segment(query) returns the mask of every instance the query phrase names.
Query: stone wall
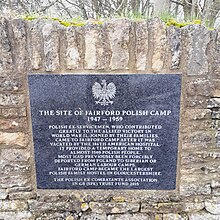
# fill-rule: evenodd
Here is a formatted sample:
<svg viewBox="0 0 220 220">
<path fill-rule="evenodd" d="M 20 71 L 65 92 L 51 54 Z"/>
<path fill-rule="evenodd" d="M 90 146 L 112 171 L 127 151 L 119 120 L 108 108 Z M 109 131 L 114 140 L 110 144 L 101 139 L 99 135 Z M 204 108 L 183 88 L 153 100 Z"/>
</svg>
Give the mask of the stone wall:
<svg viewBox="0 0 220 220">
<path fill-rule="evenodd" d="M 130 220 L 163 220 L 220 220 L 220 133 L 219 129 L 220 111 L 220 31 L 208 31 L 205 27 L 197 25 L 177 29 L 173 27 L 166 27 L 164 23 L 157 19 L 135 22 L 124 19 L 107 21 L 102 25 L 88 24 L 83 27 L 65 27 L 54 21 L 44 20 L 24 21 L 19 19 L 13 20 L 7 20 L 1 17 L 0 22 L 0 219 L 9 220 L 27 219 L 106 220 Z M 62 190 L 58 191 L 36 190 L 34 170 L 33 153 L 27 84 L 27 73 L 74 73 L 78 72 L 90 73 L 95 72 L 122 73 L 182 73 L 182 80 L 181 121 L 177 189 L 173 191 L 121 190 Z"/>
</svg>

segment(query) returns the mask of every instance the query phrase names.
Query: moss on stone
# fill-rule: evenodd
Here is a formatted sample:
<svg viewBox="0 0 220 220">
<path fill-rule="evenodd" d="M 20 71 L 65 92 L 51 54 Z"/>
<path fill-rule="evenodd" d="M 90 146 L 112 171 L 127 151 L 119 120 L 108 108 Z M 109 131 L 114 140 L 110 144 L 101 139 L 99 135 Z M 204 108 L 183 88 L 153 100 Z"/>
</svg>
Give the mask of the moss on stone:
<svg viewBox="0 0 220 220">
<path fill-rule="evenodd" d="M 166 25 L 169 26 L 174 26 L 178 28 L 180 28 L 184 27 L 188 25 L 201 25 L 202 21 L 201 20 L 197 20 L 185 22 L 178 22 L 177 20 L 173 19 L 167 19 L 169 20 L 165 21 Z"/>
<path fill-rule="evenodd" d="M 102 25 L 104 21 L 102 20 L 90 20 L 86 21 L 84 20 L 80 17 L 74 18 L 71 20 L 63 20 L 59 18 L 47 17 L 42 17 L 34 15 L 26 15 L 22 17 L 24 20 L 28 20 L 29 21 L 42 18 L 43 19 L 48 20 L 52 20 L 57 21 L 62 25 L 66 27 L 74 26 L 76 27 L 80 27 L 85 25 L 88 23 L 90 23 L 96 25 Z M 202 21 L 197 19 L 198 20 L 188 21 L 184 21 L 180 22 L 178 21 L 174 18 L 170 16 L 166 17 L 158 17 L 168 26 L 174 26 L 178 28 L 182 28 L 188 25 L 201 25 L 202 23 Z M 210 30 L 214 30 L 214 28 L 206 26 Z M 137 21 L 144 20 L 145 19 L 141 19 Z M 132 18 L 131 20 L 133 20 Z"/>
</svg>

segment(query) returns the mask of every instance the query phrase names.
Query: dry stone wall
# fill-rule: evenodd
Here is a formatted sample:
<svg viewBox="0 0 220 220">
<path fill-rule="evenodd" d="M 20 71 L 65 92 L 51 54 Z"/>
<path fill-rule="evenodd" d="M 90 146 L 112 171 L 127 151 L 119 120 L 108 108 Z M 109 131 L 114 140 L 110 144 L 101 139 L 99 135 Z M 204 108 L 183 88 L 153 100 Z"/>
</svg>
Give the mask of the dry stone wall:
<svg viewBox="0 0 220 220">
<path fill-rule="evenodd" d="M 20 19 L 8 20 L 1 18 L 0 23 L 0 219 L 9 220 L 29 219 L 104 220 L 130 220 L 220 220 L 220 130 L 219 126 L 220 114 L 220 34 L 219 30 L 211 31 L 200 25 L 192 25 L 179 29 L 172 27 L 168 27 L 158 19 L 136 22 L 124 19 L 108 21 L 101 25 L 89 23 L 83 27 L 65 27 L 54 21 L 44 20 L 24 21 Z M 145 74 L 154 73 L 181 73 L 182 78 L 181 116 L 177 190 L 172 191 L 126 190 L 37 190 L 35 180 L 28 91 L 27 90 L 27 73 L 92 73 L 94 72 L 107 73 L 141 73 Z"/>
</svg>

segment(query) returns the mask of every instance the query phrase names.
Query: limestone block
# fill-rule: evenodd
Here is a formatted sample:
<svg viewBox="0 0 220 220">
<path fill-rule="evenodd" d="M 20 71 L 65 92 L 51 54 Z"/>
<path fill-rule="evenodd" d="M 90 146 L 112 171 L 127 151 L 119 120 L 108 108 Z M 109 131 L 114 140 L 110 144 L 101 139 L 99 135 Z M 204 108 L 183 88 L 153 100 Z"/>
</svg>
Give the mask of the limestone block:
<svg viewBox="0 0 220 220">
<path fill-rule="evenodd" d="M 216 196 L 220 196 L 220 188 L 216 188 L 212 189 L 212 194 Z"/>
<path fill-rule="evenodd" d="M 100 25 L 96 25 L 88 24 L 85 28 L 85 69 L 108 69 L 109 67 L 110 62 L 111 54 L 109 39 L 107 31 L 107 26 L 106 24 Z"/>
<path fill-rule="evenodd" d="M 23 173 L 19 174 L 15 175 L 16 174 L 10 175 L 2 175 L 1 173 L 0 186 L 1 188 L 6 189 L 7 187 L 7 189 L 15 187 L 25 187 L 29 185 L 30 181 L 30 174 L 24 174 Z M 10 170 L 10 167 L 9 168 Z"/>
<path fill-rule="evenodd" d="M 205 206 L 204 202 L 184 202 L 183 209 L 184 212 L 189 212 L 187 213 L 196 212 L 203 210 Z"/>
<path fill-rule="evenodd" d="M 14 131 L 23 129 L 24 130 L 28 129 L 27 128 L 27 122 L 26 118 L 20 118 L 10 119 L 6 119 L 2 118 L 4 119 L 0 119 L 0 126 L 1 130 L 10 130 Z"/>
<path fill-rule="evenodd" d="M 189 216 L 189 220 L 218 220 L 220 219 L 220 215 L 215 215 L 208 213 L 204 211 L 196 213 L 190 213 Z"/>
<path fill-rule="evenodd" d="M 1 116 L 5 117 L 6 118 L 12 118 L 21 117 L 25 117 L 27 115 L 26 108 L 27 107 L 19 107 L 15 108 L 5 108 L 1 109 Z"/>
<path fill-rule="evenodd" d="M 110 202 L 102 203 L 94 202 L 90 202 L 89 205 L 90 208 L 93 212 L 103 214 L 101 213 L 113 214 L 129 212 L 131 213 L 133 212 L 137 212 L 139 210 L 140 206 L 140 204 L 136 203 L 128 203 L 124 202 L 116 203 Z"/>
<path fill-rule="evenodd" d="M 1 160 L 6 160 L 12 162 L 28 162 L 30 158 L 30 150 L 24 149 L 3 149 L 1 150 L 1 154 L 0 156 Z"/>
<path fill-rule="evenodd" d="M 148 213 L 167 213 L 167 214 L 171 212 L 176 213 L 178 213 L 182 211 L 182 209 L 183 205 L 180 203 L 171 202 L 167 203 L 154 203 L 156 204 L 142 203 L 141 206 L 141 212 Z"/>
<path fill-rule="evenodd" d="M 212 119 L 215 120 L 219 120 L 220 118 L 220 111 L 218 110 L 213 110 L 212 113 Z"/>
<path fill-rule="evenodd" d="M 14 54 L 15 58 L 16 72 L 22 74 L 27 71 L 28 67 L 28 63 L 29 59 L 28 60 L 27 41 L 27 33 L 25 21 L 21 19 L 15 19 L 11 21 L 12 25 L 14 40 L 14 50 L 15 48 Z"/>
<path fill-rule="evenodd" d="M 188 53 L 187 62 L 187 73 L 189 76 L 198 75 L 206 75 L 208 72 L 208 58 L 206 52 L 207 47 L 209 42 L 210 42 L 210 31 L 207 30 L 204 26 L 196 25 L 190 25 L 183 28 L 183 33 L 185 38 L 187 38 L 187 55 Z"/>
<path fill-rule="evenodd" d="M 153 72 L 159 72 L 163 69 L 165 60 L 165 56 L 167 49 L 167 44 L 166 27 L 165 23 L 156 18 L 151 20 L 149 25 L 150 25 L 151 38 L 151 42 L 153 45 L 152 65 L 152 68 Z"/>
<path fill-rule="evenodd" d="M 70 28 L 66 28 L 65 32 L 66 44 L 66 55 L 65 53 L 66 59 L 66 63 L 67 69 L 71 70 L 74 69 L 83 69 L 83 53 L 82 55 L 83 50 L 83 46 L 84 42 L 83 41 L 84 29 L 81 27 L 75 28 L 77 27 L 68 27 Z"/>
<path fill-rule="evenodd" d="M 12 52 L 12 48 L 8 28 L 8 23 L 9 23 L 5 18 L 1 18 L 0 21 L 0 75 L 1 77 L 5 77 L 9 74 L 11 75 L 13 71 L 13 65 Z"/>
<path fill-rule="evenodd" d="M 30 22 L 28 22 L 28 26 L 30 35 L 31 42 L 30 43 L 30 49 L 31 59 L 32 69 L 35 70 L 39 70 L 42 66 L 42 59 L 43 49 L 42 51 L 43 46 L 42 29 L 43 24 L 44 26 L 44 21 L 40 20 L 34 20 Z"/>
<path fill-rule="evenodd" d="M 195 195 L 210 195 L 211 193 L 211 189 L 210 184 L 206 184 L 206 185 L 200 183 L 190 182 L 192 183 L 186 182 L 184 184 L 184 179 L 189 178 L 188 176 L 182 176 L 180 186 L 180 195 L 185 197 Z M 199 180 L 197 176 L 197 181 L 200 180 L 201 182 L 201 178 L 199 178 Z"/>
<path fill-rule="evenodd" d="M 212 111 L 209 109 L 186 109 L 185 111 L 184 118 L 187 120 L 196 120 L 211 119 L 211 115 Z"/>
<path fill-rule="evenodd" d="M 177 28 L 173 26 L 171 26 L 167 28 L 167 36 L 170 49 L 171 55 L 171 63 L 170 70 L 179 69 L 182 52 L 182 42 L 181 29 Z"/>
<path fill-rule="evenodd" d="M 214 199 L 206 200 L 205 201 L 205 209 L 210 213 L 214 214 L 215 215 L 219 215 L 220 217 L 220 198 L 212 198 Z"/>
<path fill-rule="evenodd" d="M 65 202 L 65 200 L 63 201 L 49 202 L 45 201 L 29 200 L 28 202 L 30 211 L 37 213 L 47 212 L 52 211 L 60 211 L 79 212 L 81 209 L 80 203 L 77 201 Z"/>
<path fill-rule="evenodd" d="M 0 202 L 0 211 L 22 211 L 27 210 L 28 207 L 26 202 L 25 202 L 21 200 L 14 200 L 10 201 L 2 200 Z"/>
<path fill-rule="evenodd" d="M 106 25 L 107 25 L 107 30 L 109 34 L 110 46 L 111 52 L 112 54 L 110 64 L 110 69 L 115 70 L 125 70 L 129 68 L 129 34 L 131 26 L 131 22 L 129 20 L 125 19 L 118 19 L 117 21 L 115 20 L 108 21 Z"/>
<path fill-rule="evenodd" d="M 84 211 L 85 211 L 89 209 L 89 204 L 87 203 L 82 203 L 81 206 L 81 210 Z"/>
<path fill-rule="evenodd" d="M 186 91 L 187 95 L 196 96 L 200 96 L 198 95 L 205 96 L 209 97 L 211 94 L 211 83 L 210 81 L 203 78 L 197 78 L 196 80 L 192 81 L 192 80 L 187 82 L 186 87 Z"/>
<path fill-rule="evenodd" d="M 186 216 L 182 216 L 179 214 L 175 214 L 171 213 L 169 214 L 163 214 L 163 220 L 188 220 L 188 217 Z"/>
<path fill-rule="evenodd" d="M 212 188 L 220 188 L 220 181 L 212 180 L 211 185 Z"/>
<path fill-rule="evenodd" d="M 148 46 L 148 39 L 149 41 L 148 34 L 148 26 L 147 21 L 139 21 L 141 22 L 136 22 L 136 49 L 135 53 L 136 57 L 136 69 L 139 70 L 145 70 L 147 67 Z"/>
<path fill-rule="evenodd" d="M 203 143 L 211 143 L 214 137 L 213 134 L 206 131 L 198 131 L 194 132 L 191 132 L 193 133 L 186 135 L 188 136 L 183 137 L 183 142 L 186 143 L 196 144 Z"/>
<path fill-rule="evenodd" d="M 0 212 L 0 219 L 9 220 L 34 220 L 34 217 L 31 212 L 27 211 L 24 211 L 20 212 Z"/>
<path fill-rule="evenodd" d="M 207 108 L 208 98 L 209 97 L 193 96 L 188 96 L 190 97 L 186 97 L 185 101 L 184 99 L 184 104 L 185 106 L 184 107 L 196 108 L 200 109 L 203 108 Z"/>
<path fill-rule="evenodd" d="M 0 200 L 3 200 L 7 198 L 8 194 L 6 190 L 7 189 L 0 189 Z"/>
<path fill-rule="evenodd" d="M 110 220 L 108 219 L 106 214 L 102 214 L 90 213 L 85 213 L 87 214 L 83 214 L 80 219 L 81 220 Z"/>
<path fill-rule="evenodd" d="M 213 67 L 213 71 L 218 77 L 220 74 L 220 60 L 219 56 L 220 50 L 220 32 L 219 30 L 215 32 L 217 32 L 217 33 L 215 37 L 215 47 L 214 60 Z"/>
<path fill-rule="evenodd" d="M 12 200 L 27 200 L 36 199 L 36 193 L 33 191 L 29 192 L 21 192 L 9 193 L 8 196 L 9 194 L 9 199 Z"/>
<path fill-rule="evenodd" d="M 46 71 L 51 72 L 55 71 L 59 69 L 60 62 L 59 57 L 59 31 L 56 22 L 49 21 L 44 23 L 42 30 L 44 45 L 45 66 Z"/>
<path fill-rule="evenodd" d="M 206 107 L 211 108 L 219 108 L 220 106 L 220 98 L 211 98 L 208 102 L 208 106 Z"/>
<path fill-rule="evenodd" d="M 108 216 L 108 220 L 126 220 L 124 219 L 129 220 L 129 219 L 134 220 L 153 220 L 157 219 L 157 220 L 162 220 L 162 216 L 161 215 L 161 219 L 160 219 L 158 215 L 156 219 L 154 216 L 155 215 L 151 215 L 140 213 L 136 213 L 138 214 L 126 214 L 110 215 Z"/>
<path fill-rule="evenodd" d="M 16 106 L 16 107 L 20 105 L 24 105 L 25 103 L 25 96 L 22 94 L 17 94 L 3 93 L 5 94 L 0 94 L 0 105 L 5 106 Z"/>
<path fill-rule="evenodd" d="M 0 132 L 0 144 L 4 145 L 17 146 L 25 147 L 27 145 L 28 139 L 26 134 L 20 132 L 14 133 Z"/>
<path fill-rule="evenodd" d="M 0 80 L 0 91 L 21 91 L 23 88 L 23 83 L 21 78 L 13 78 L 5 77 L 1 79 Z"/>
<path fill-rule="evenodd" d="M 78 220 L 78 217 L 76 213 L 64 212 L 46 212 L 48 213 L 43 213 L 37 214 L 34 220 Z"/>
</svg>

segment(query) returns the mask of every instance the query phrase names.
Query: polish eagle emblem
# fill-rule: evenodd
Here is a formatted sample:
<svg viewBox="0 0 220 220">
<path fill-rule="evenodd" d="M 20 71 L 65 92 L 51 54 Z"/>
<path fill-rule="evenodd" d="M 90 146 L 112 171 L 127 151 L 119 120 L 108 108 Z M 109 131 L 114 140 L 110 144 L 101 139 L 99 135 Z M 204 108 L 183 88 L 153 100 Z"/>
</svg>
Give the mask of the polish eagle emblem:
<svg viewBox="0 0 220 220">
<path fill-rule="evenodd" d="M 96 81 L 92 87 L 92 92 L 95 99 L 99 99 L 96 102 L 96 104 L 100 104 L 104 106 L 105 106 L 109 104 L 113 104 L 113 101 L 110 99 L 113 99 L 115 96 L 116 92 L 116 88 L 115 84 L 111 82 L 112 83 L 107 84 L 106 81 L 107 80 L 101 80 L 101 84 L 97 82 Z"/>
</svg>

